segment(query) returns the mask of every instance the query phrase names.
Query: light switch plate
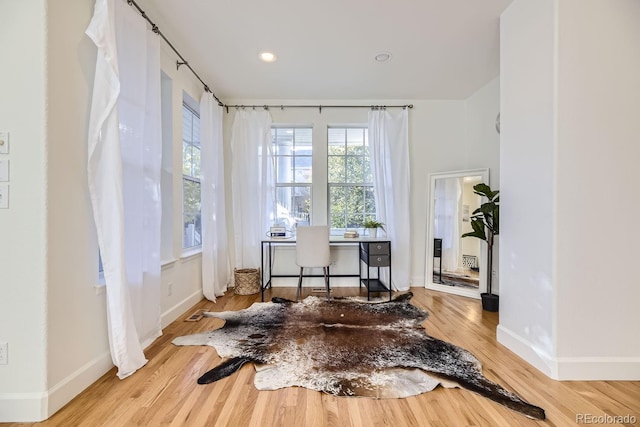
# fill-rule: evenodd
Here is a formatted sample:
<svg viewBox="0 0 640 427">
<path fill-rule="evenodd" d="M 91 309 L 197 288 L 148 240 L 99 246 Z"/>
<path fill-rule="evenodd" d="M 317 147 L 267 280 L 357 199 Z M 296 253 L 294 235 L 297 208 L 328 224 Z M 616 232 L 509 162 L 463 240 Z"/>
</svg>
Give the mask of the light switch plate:
<svg viewBox="0 0 640 427">
<path fill-rule="evenodd" d="M 7 184 L 0 184 L 0 209 L 8 209 L 9 205 L 9 185 Z"/>
<path fill-rule="evenodd" d="M 7 159 L 0 159 L 0 182 L 5 182 L 9 181 L 9 160 Z"/>
<path fill-rule="evenodd" d="M 9 132 L 7 131 L 0 131 L 0 154 L 8 154 L 9 152 Z"/>
</svg>

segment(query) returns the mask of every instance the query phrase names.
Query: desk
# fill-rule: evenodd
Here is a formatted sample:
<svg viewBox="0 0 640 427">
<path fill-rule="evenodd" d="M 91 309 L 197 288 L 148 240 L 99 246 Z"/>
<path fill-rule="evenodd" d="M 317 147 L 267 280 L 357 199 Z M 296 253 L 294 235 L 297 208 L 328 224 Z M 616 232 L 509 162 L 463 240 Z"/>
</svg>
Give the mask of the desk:
<svg viewBox="0 0 640 427">
<path fill-rule="evenodd" d="M 370 299 L 370 292 L 388 292 L 390 301 L 392 297 L 391 280 L 391 241 L 386 238 L 371 238 L 364 236 L 353 238 L 347 238 L 340 236 L 330 236 L 330 246 L 359 246 L 358 255 L 359 273 L 347 274 L 333 274 L 329 271 L 329 277 L 359 277 L 359 287 L 365 286 L 367 290 L 367 299 Z M 261 297 L 264 302 L 264 290 L 272 287 L 272 277 L 300 277 L 296 274 L 272 274 L 273 251 L 277 246 L 286 245 L 295 245 L 296 241 L 293 236 L 292 238 L 268 238 L 261 241 Z M 380 279 L 380 267 L 385 267 L 389 269 L 389 285 L 384 284 Z M 371 268 L 377 268 L 376 277 L 371 278 Z M 305 274 L 304 277 L 324 277 L 320 275 L 309 275 Z M 366 267 L 366 274 L 363 278 L 363 263 Z"/>
</svg>

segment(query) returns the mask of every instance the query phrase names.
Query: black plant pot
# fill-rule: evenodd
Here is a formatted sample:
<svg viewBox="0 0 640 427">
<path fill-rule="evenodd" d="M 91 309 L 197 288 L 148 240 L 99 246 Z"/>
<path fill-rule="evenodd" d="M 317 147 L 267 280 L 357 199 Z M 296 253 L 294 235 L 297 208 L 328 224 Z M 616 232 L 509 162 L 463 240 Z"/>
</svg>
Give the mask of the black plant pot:
<svg viewBox="0 0 640 427">
<path fill-rule="evenodd" d="M 483 293 L 481 294 L 482 302 L 482 306 L 483 310 L 491 312 L 498 312 L 499 308 L 499 296 L 494 294 Z"/>
</svg>

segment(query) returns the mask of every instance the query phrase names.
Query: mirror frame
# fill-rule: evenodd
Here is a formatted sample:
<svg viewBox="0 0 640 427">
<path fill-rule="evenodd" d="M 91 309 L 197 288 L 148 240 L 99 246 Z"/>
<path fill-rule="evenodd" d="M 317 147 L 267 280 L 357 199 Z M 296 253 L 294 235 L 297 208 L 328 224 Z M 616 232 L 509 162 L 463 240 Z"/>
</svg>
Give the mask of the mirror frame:
<svg viewBox="0 0 640 427">
<path fill-rule="evenodd" d="M 479 299 L 482 292 L 486 292 L 486 278 L 487 252 L 487 243 L 481 240 L 479 265 L 481 273 L 478 291 L 470 289 L 434 283 L 433 278 L 433 270 L 434 266 L 433 257 L 434 222 L 435 208 L 434 203 L 435 185 L 436 179 L 458 178 L 469 176 L 481 176 L 482 182 L 489 184 L 489 168 L 482 168 L 478 169 L 473 169 L 448 172 L 433 173 L 429 175 L 428 214 L 426 249 L 426 259 L 425 286 L 428 289 Z"/>
</svg>

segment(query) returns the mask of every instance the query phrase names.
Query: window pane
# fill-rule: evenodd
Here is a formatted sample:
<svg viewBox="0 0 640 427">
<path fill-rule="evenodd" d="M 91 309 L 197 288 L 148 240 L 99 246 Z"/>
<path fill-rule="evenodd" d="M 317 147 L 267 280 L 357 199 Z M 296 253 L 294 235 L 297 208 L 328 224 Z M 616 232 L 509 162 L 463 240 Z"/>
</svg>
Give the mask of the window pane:
<svg viewBox="0 0 640 427">
<path fill-rule="evenodd" d="M 289 156 L 276 156 L 276 183 L 293 183 L 293 169 L 292 171 L 293 158 Z"/>
<path fill-rule="evenodd" d="M 292 202 L 293 208 L 293 216 L 297 224 L 301 222 L 309 222 L 310 218 L 311 196 L 311 187 L 307 186 L 303 187 L 299 186 L 294 188 L 294 197 Z"/>
<path fill-rule="evenodd" d="M 367 216 L 375 217 L 375 201 L 372 188 L 372 176 L 369 157 L 368 140 L 368 131 L 366 127 L 352 128 L 328 128 L 328 168 L 329 214 L 332 228 L 360 228 Z"/>
<path fill-rule="evenodd" d="M 281 226 L 291 229 L 295 225 L 301 222 L 308 222 L 310 217 L 311 195 L 311 186 L 283 186 L 277 188 L 276 192 L 277 196 L 277 216 L 276 223 Z"/>
<path fill-rule="evenodd" d="M 284 134 L 284 129 L 278 129 L 276 137 L 274 140 L 275 143 L 274 148 L 275 155 L 293 155 L 293 133 L 289 134 Z"/>
<path fill-rule="evenodd" d="M 297 223 L 301 221 L 308 221 L 311 207 L 312 159 L 312 128 L 285 128 L 273 127 L 271 131 L 274 150 L 276 170 L 276 199 L 277 205 L 276 222 L 290 229 Z"/>
<path fill-rule="evenodd" d="M 300 183 L 311 183 L 312 178 L 311 174 L 312 170 L 312 158 L 309 156 L 295 156 L 295 182 Z"/>
<path fill-rule="evenodd" d="M 183 248 L 189 248 L 201 245 L 201 232 L 200 209 L 201 202 L 200 183 L 200 166 L 201 162 L 200 153 L 200 120 L 197 111 L 187 105 L 188 95 L 185 94 L 185 100 L 182 113 L 183 117 L 183 151 L 182 162 L 183 184 Z M 190 105 L 197 105 L 192 100 Z"/>
<path fill-rule="evenodd" d="M 334 228 L 344 228 L 346 225 L 346 218 L 345 214 L 346 210 L 346 200 L 345 191 L 344 187 L 330 187 L 329 192 L 330 206 L 330 210 L 331 226 Z"/>
<path fill-rule="evenodd" d="M 336 144 L 344 144 L 346 140 L 346 129 L 344 128 L 328 128 L 328 142 L 330 145 L 335 143 Z"/>
<path fill-rule="evenodd" d="M 183 175 L 191 176 L 191 159 L 192 158 L 191 153 L 192 152 L 191 148 L 192 146 L 186 143 L 183 143 L 183 166 L 182 171 Z"/>
<path fill-rule="evenodd" d="M 346 229 L 347 228 L 358 228 L 362 227 L 364 216 L 363 214 L 359 213 L 354 213 L 352 212 L 348 214 Z"/>
<path fill-rule="evenodd" d="M 363 160 L 363 183 L 373 183 L 373 176 L 372 176 L 370 160 L 367 156 Z"/>
<path fill-rule="evenodd" d="M 192 147 L 192 171 L 191 176 L 195 178 L 200 178 L 201 152 L 200 148 L 196 146 Z"/>
<path fill-rule="evenodd" d="M 200 183 L 198 182 L 187 179 L 183 179 L 183 195 L 184 199 L 183 212 L 183 247 L 186 248 L 197 246 L 201 244 L 201 239 L 200 196 Z"/>
<path fill-rule="evenodd" d="M 346 183 L 363 183 L 363 157 L 347 157 L 346 162 Z"/>
<path fill-rule="evenodd" d="M 182 116 L 183 124 L 183 141 L 189 142 L 189 143 L 193 141 L 192 122 L 193 113 L 187 108 L 183 106 L 183 112 Z"/>
<path fill-rule="evenodd" d="M 364 129 L 347 129 L 347 155 L 364 155 Z"/>
<path fill-rule="evenodd" d="M 373 216 L 375 219 L 375 200 L 374 196 L 373 187 L 364 187 L 364 210 L 365 214 Z"/>
<path fill-rule="evenodd" d="M 193 138 L 192 142 L 199 150 L 200 144 L 200 122 L 199 117 L 198 117 L 194 115 L 193 118 Z"/>
<path fill-rule="evenodd" d="M 345 183 L 345 170 L 344 157 L 329 156 L 328 161 L 328 179 L 329 183 Z"/>
<path fill-rule="evenodd" d="M 352 187 L 347 187 L 348 189 L 346 196 L 347 208 L 348 214 L 357 213 L 363 214 L 364 210 L 364 198 L 363 187 L 354 186 Z"/>
<path fill-rule="evenodd" d="M 295 136 L 296 152 L 301 149 L 305 149 L 309 150 L 309 156 L 311 151 L 312 139 L 312 128 L 294 128 Z"/>
</svg>

